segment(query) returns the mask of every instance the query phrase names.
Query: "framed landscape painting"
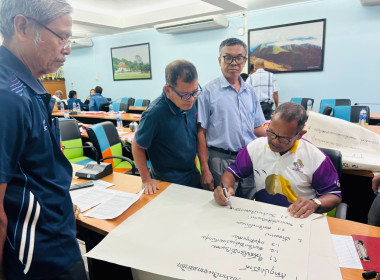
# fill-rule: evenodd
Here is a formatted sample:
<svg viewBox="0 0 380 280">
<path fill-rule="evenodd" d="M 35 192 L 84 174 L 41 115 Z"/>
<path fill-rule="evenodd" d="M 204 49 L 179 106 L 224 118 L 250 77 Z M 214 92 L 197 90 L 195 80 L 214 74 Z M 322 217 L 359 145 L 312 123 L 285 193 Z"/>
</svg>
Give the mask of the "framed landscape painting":
<svg viewBox="0 0 380 280">
<path fill-rule="evenodd" d="M 323 71 L 323 62 L 324 56 L 326 19 L 315 20 L 261 28 L 249 30 L 249 65 L 253 64 L 256 59 L 263 59 L 266 70 L 276 73 L 310 71 Z"/>
<path fill-rule="evenodd" d="M 112 67 L 113 73 L 113 81 L 125 80 L 148 79 L 152 78 L 151 72 L 150 51 L 149 43 L 145 43 L 143 44 L 133 45 L 111 48 Z"/>
</svg>

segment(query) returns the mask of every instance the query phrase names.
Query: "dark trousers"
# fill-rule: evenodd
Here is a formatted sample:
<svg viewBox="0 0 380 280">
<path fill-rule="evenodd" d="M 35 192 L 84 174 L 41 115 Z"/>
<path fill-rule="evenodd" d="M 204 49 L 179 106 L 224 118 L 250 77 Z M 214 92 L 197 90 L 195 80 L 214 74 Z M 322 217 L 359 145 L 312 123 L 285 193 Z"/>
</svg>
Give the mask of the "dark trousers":
<svg viewBox="0 0 380 280">
<path fill-rule="evenodd" d="M 265 102 L 260 102 L 260 103 L 264 116 L 266 120 L 270 120 L 271 119 L 271 115 L 273 111 L 273 103 Z"/>
<path fill-rule="evenodd" d="M 380 194 L 378 194 L 374 200 L 371 207 L 369 211 L 368 218 L 368 224 L 371 225 L 380 227 Z"/>
<path fill-rule="evenodd" d="M 76 262 L 73 266 L 60 275 L 50 280 L 87 280 L 87 278 L 84 263 L 82 257 L 80 260 Z"/>
</svg>

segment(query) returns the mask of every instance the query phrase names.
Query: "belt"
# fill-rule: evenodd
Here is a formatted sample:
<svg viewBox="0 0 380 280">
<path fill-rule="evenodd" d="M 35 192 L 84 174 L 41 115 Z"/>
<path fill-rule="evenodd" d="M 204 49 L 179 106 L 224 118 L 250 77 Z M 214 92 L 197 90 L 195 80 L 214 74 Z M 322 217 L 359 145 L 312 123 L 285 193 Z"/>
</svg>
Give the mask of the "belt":
<svg viewBox="0 0 380 280">
<path fill-rule="evenodd" d="M 209 146 L 208 148 L 215 151 L 225 154 L 231 155 L 235 155 L 234 156 L 238 154 L 238 152 L 231 151 L 222 149 L 223 148 L 212 147 L 214 146 Z"/>
</svg>

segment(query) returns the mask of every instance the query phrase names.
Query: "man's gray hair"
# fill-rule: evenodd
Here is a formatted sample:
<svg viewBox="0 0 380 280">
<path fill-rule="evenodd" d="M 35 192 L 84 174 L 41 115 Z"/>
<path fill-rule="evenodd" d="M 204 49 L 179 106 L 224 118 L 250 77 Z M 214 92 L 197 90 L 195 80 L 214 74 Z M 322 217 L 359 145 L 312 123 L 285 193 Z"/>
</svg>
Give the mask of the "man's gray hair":
<svg viewBox="0 0 380 280">
<path fill-rule="evenodd" d="M 246 57 L 248 53 L 248 49 L 246 44 L 241 40 L 237 38 L 228 38 L 221 42 L 220 46 L 219 47 L 219 56 L 223 55 L 222 54 L 222 48 L 226 46 L 230 46 L 239 45 L 243 46 L 245 51 L 245 55 Z"/>
<path fill-rule="evenodd" d="M 198 76 L 197 71 L 195 67 L 191 62 L 184 60 L 175 60 L 167 65 L 165 69 L 165 72 L 166 84 L 172 86 L 176 86 L 178 78 L 181 78 L 183 82 L 188 83 L 193 82 L 193 81 L 198 79 Z"/>
<path fill-rule="evenodd" d="M 0 31 L 4 39 L 11 39 L 14 33 L 14 20 L 15 16 L 21 14 L 27 17 L 37 20 L 42 24 L 46 25 L 54 21 L 63 15 L 72 13 L 72 8 L 70 4 L 65 0 L 0 0 Z M 34 22 L 36 29 L 35 38 L 35 42 L 38 42 L 40 39 L 40 30 L 41 26 Z"/>
<path fill-rule="evenodd" d="M 61 90 L 57 90 L 55 93 L 56 96 L 61 95 L 63 95 L 63 92 Z"/>
<path fill-rule="evenodd" d="M 282 104 L 276 109 L 272 115 L 272 120 L 275 116 L 285 121 L 290 122 L 296 120 L 298 124 L 297 126 L 299 131 L 303 129 L 308 117 L 306 111 L 302 105 L 292 102 L 287 102 Z"/>
</svg>

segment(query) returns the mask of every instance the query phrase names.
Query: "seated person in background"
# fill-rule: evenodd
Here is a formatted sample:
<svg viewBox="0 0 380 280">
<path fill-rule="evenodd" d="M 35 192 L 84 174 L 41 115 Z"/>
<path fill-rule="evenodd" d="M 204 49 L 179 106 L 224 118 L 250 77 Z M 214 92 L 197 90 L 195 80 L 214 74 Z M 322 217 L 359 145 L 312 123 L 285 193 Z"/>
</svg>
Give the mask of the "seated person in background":
<svg viewBox="0 0 380 280">
<path fill-rule="evenodd" d="M 279 106 L 272 115 L 272 119 L 267 131 L 267 138 L 257 138 L 239 152 L 234 163 L 229 166 L 222 176 L 221 180 L 225 185 L 229 195 L 234 195 L 233 187 L 236 180 L 247 177 L 254 174 L 257 191 L 255 195 L 255 200 L 272 204 L 288 207 L 291 216 L 305 218 L 314 212 L 321 213 L 329 211 L 338 205 L 341 200 L 341 190 L 337 172 L 330 159 L 316 147 L 306 140 L 301 139 L 306 132 L 304 128 L 307 117 L 305 109 L 299 104 L 288 102 Z M 214 197 L 218 204 L 227 206 L 228 200 L 224 195 L 222 189 L 218 186 L 214 193 Z"/>
<path fill-rule="evenodd" d="M 142 115 L 138 129 L 132 142 L 132 150 L 133 156 L 140 173 L 142 181 L 142 187 L 145 188 L 145 194 L 154 194 L 159 188 L 158 183 L 152 179 L 161 180 L 193 187 L 201 188 L 200 181 L 200 173 L 196 167 L 195 162 L 197 143 L 197 109 L 195 103 L 198 96 L 201 92 L 198 82 L 198 75 L 196 69 L 193 64 L 185 60 L 176 60 L 167 65 L 165 71 L 166 84 L 160 97 L 153 101 L 147 109 Z M 151 171 L 149 172 L 145 151 L 147 151 L 151 164 Z"/>
<path fill-rule="evenodd" d="M 98 86 L 96 86 L 95 90 L 95 94 L 91 96 L 89 104 L 89 111 L 99 111 L 99 105 L 104 102 L 108 102 L 108 100 L 104 97 L 102 95 L 102 91 L 103 91 L 102 87 Z"/>
<path fill-rule="evenodd" d="M 63 96 L 63 92 L 61 90 L 57 90 L 54 95 L 51 96 L 56 100 L 56 102 L 57 104 L 64 103 L 66 108 L 67 108 L 67 102 L 66 100 L 62 100 Z"/>
<path fill-rule="evenodd" d="M 69 93 L 69 97 L 68 102 L 67 100 L 69 110 L 72 110 L 73 108 L 73 103 L 76 103 L 76 106 L 80 106 L 82 109 L 84 105 L 85 107 L 85 104 L 81 102 L 81 100 L 77 98 L 77 92 L 73 90 L 72 89 Z"/>
<path fill-rule="evenodd" d="M 373 202 L 368 215 L 368 224 L 371 225 L 380 227 L 380 196 L 378 193 L 374 201 Z M 373 178 L 372 183 L 372 188 L 374 192 L 379 192 L 380 190 L 380 174 L 379 174 Z"/>
<path fill-rule="evenodd" d="M 91 89 L 90 91 L 90 95 L 87 97 L 84 103 L 85 105 L 89 105 L 90 100 L 91 96 L 95 94 L 95 92 L 96 94 L 95 89 Z"/>
</svg>

